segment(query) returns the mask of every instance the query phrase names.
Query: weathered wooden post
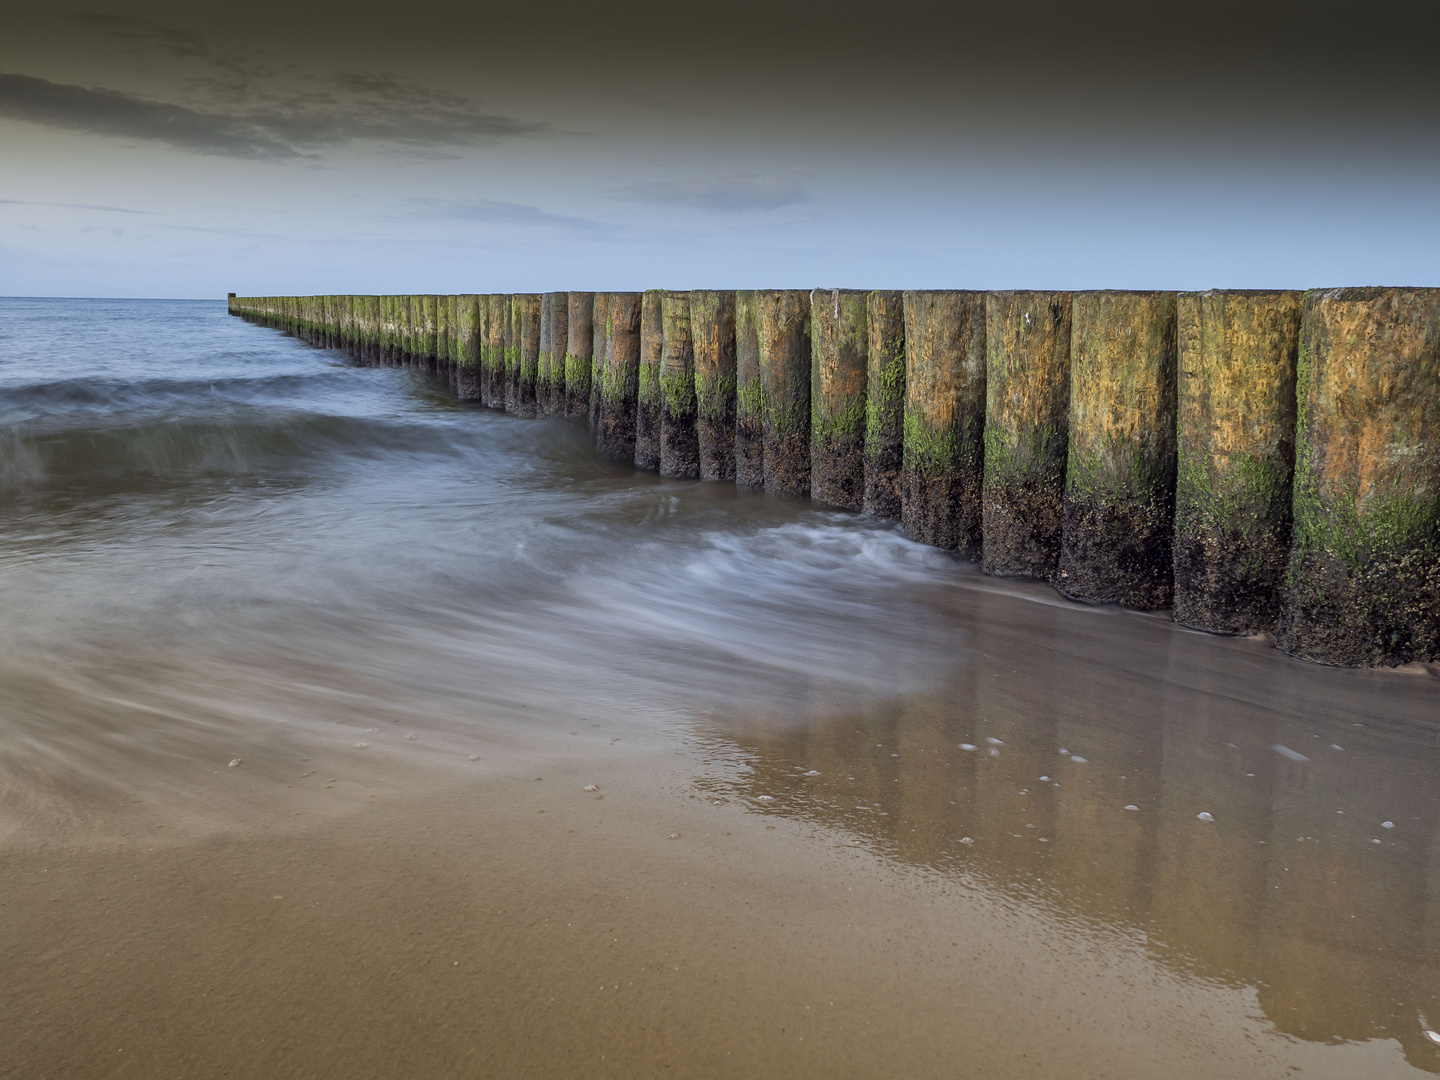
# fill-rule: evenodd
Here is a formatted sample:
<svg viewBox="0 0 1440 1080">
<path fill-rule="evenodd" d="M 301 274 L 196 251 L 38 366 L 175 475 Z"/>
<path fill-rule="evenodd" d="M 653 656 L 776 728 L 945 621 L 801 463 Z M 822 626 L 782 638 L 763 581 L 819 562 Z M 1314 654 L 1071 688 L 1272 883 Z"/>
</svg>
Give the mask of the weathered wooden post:
<svg viewBox="0 0 1440 1080">
<path fill-rule="evenodd" d="M 450 308 L 449 297 L 439 294 L 435 298 L 436 328 L 433 362 L 436 372 L 448 381 L 449 377 Z"/>
<path fill-rule="evenodd" d="M 447 359 L 447 378 L 453 393 L 459 394 L 458 371 L 461 349 L 459 336 L 460 308 L 462 297 L 454 293 L 445 298 L 447 309 L 446 321 L 448 328 L 446 345 Z"/>
<path fill-rule="evenodd" d="M 504 407 L 508 413 L 518 413 L 520 408 L 520 358 L 522 350 L 520 336 L 521 321 L 520 313 L 523 306 L 523 294 L 508 294 L 506 300 L 504 362 L 504 382 L 505 386 Z"/>
<path fill-rule="evenodd" d="M 986 409 L 984 451 L 982 570 L 988 574 L 1049 579 L 1055 573 L 1061 548 L 1067 452 L 1069 439 L 1070 353 L 1072 295 L 1067 292 L 1006 291 L 989 293 L 986 298 Z"/>
<path fill-rule="evenodd" d="M 809 294 L 802 290 L 764 290 L 755 292 L 757 338 L 762 387 L 764 394 L 764 453 L 765 487 L 766 493 L 804 497 L 810 494 L 810 400 L 811 320 Z"/>
<path fill-rule="evenodd" d="M 566 360 L 568 344 L 569 309 L 569 294 L 565 292 L 545 293 L 542 302 L 542 338 L 539 377 L 537 383 L 537 411 L 544 416 L 562 416 L 566 414 Z"/>
<path fill-rule="evenodd" d="M 810 294 L 812 330 L 811 395 L 811 495 L 816 501 L 849 510 L 861 510 L 864 494 L 864 456 L 866 425 L 868 343 L 867 294 L 861 290 L 818 289 Z"/>
<path fill-rule="evenodd" d="M 699 474 L 699 452 L 697 434 L 697 401 L 689 292 L 664 291 L 661 297 L 662 332 L 663 336 L 660 376 L 660 472 L 662 476 L 677 478 L 697 478 Z"/>
<path fill-rule="evenodd" d="M 595 297 L 594 292 L 569 292 L 567 300 L 567 341 L 565 357 L 565 400 L 564 415 L 569 417 L 588 416 L 592 379 L 594 331 L 593 320 Z"/>
<path fill-rule="evenodd" d="M 1440 288 L 1351 288 L 1310 291 L 1304 297 L 1298 367 L 1298 414 L 1290 581 L 1279 636 L 1280 648 L 1304 659 L 1343 665 L 1384 665 L 1440 660 Z"/>
<path fill-rule="evenodd" d="M 486 298 L 487 315 L 486 336 L 486 351 L 482 358 L 482 380 L 481 385 L 482 403 L 488 407 L 503 409 L 506 403 L 506 359 L 509 298 L 503 294 L 489 294 Z"/>
<path fill-rule="evenodd" d="M 1147 609 L 1169 606 L 1172 598 L 1176 423 L 1176 294 L 1172 292 L 1075 292 L 1072 305 L 1070 431 L 1061 554 L 1054 582 L 1058 590 L 1073 599 Z"/>
<path fill-rule="evenodd" d="M 606 293 L 606 355 L 598 387 L 600 410 L 597 432 L 597 450 L 602 457 L 629 462 L 635 461 L 636 409 L 640 357 L 641 293 Z"/>
<path fill-rule="evenodd" d="M 480 401 L 480 355 L 483 338 L 483 327 L 481 309 L 481 297 L 472 294 L 457 296 L 456 301 L 456 341 L 454 362 L 456 395 L 462 400 Z"/>
<path fill-rule="evenodd" d="M 736 292 L 736 419 L 735 454 L 737 487 L 747 490 L 762 490 L 764 486 L 764 394 L 760 369 L 756 295 L 751 289 Z"/>
<path fill-rule="evenodd" d="M 601 382 L 607 355 L 608 314 L 610 299 L 610 293 L 595 293 L 592 304 L 591 329 L 591 370 L 589 398 L 587 412 L 587 424 L 592 434 L 599 429 L 601 405 Z"/>
<path fill-rule="evenodd" d="M 1296 408 L 1296 371 L 1302 301 L 1300 291 L 1214 291 L 1180 294 L 1177 300 L 1178 391 L 1177 466 L 1174 553 L 1174 619 L 1185 624 L 1217 633 L 1274 633 L 1283 604 L 1284 585 L 1290 559 Z"/>
<path fill-rule="evenodd" d="M 418 359 L 421 366 L 431 370 L 435 367 L 438 347 L 437 336 L 439 321 L 439 297 L 432 294 L 422 295 L 423 326 Z"/>
<path fill-rule="evenodd" d="M 519 416 L 532 417 L 537 415 L 536 395 L 538 376 L 538 363 L 541 317 L 541 294 L 523 294 L 523 304 L 521 310 L 520 338 L 521 342 L 520 399 Z"/>
<path fill-rule="evenodd" d="M 902 477 L 902 525 L 909 538 L 943 548 L 955 549 L 970 559 L 981 555 L 985 388 L 985 342 L 984 293 L 972 291 L 907 291 L 904 295 L 907 370 Z"/>
<path fill-rule="evenodd" d="M 648 290 L 642 295 L 640 337 L 640 352 L 637 385 L 637 402 L 635 464 L 641 469 L 658 470 L 660 463 L 660 371 L 662 362 L 664 341 L 661 290 Z"/>
<path fill-rule="evenodd" d="M 735 476 L 736 359 L 735 296 L 733 291 L 693 290 L 690 294 L 691 330 L 694 354 L 699 475 L 703 480 L 733 480 Z"/>
<path fill-rule="evenodd" d="M 867 296 L 867 385 L 864 512 L 878 518 L 898 521 L 902 515 L 902 487 L 904 412 L 906 385 L 906 358 L 903 293 L 877 290 Z"/>
</svg>

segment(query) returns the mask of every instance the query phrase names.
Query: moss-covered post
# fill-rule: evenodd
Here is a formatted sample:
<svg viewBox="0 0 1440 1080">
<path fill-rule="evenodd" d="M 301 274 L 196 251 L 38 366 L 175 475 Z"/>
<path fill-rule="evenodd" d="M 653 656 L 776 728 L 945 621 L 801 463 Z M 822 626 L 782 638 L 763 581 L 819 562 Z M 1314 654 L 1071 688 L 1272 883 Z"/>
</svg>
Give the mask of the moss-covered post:
<svg viewBox="0 0 1440 1080">
<path fill-rule="evenodd" d="M 743 290 L 735 294 L 736 385 L 735 462 L 737 487 L 748 490 L 762 490 L 764 486 L 764 393 L 761 379 L 755 291 Z"/>
<path fill-rule="evenodd" d="M 637 384 L 637 401 L 635 463 L 641 469 L 658 470 L 660 465 L 660 376 L 664 340 L 661 290 L 648 290 L 643 294 L 641 303 L 640 350 Z"/>
<path fill-rule="evenodd" d="M 1177 301 L 1177 466 L 1174 554 L 1174 619 L 1184 624 L 1222 634 L 1274 633 L 1280 615 L 1290 555 L 1296 407 L 1295 388 L 1302 296 L 1298 291 L 1214 291 L 1180 294 Z"/>
<path fill-rule="evenodd" d="M 542 302 L 542 338 L 537 387 L 537 411 L 544 416 L 564 416 L 566 411 L 566 397 L 565 384 L 569 317 L 569 294 L 565 292 L 545 293 Z"/>
<path fill-rule="evenodd" d="M 610 293 L 595 293 L 592 302 L 591 333 L 591 369 L 589 399 L 587 409 L 587 422 L 591 432 L 598 432 L 600 423 L 603 368 L 607 358 L 607 337 L 609 326 L 608 316 L 610 301 Z"/>
<path fill-rule="evenodd" d="M 446 345 L 447 359 L 447 377 L 452 390 L 458 395 L 458 371 L 461 348 L 459 335 L 460 307 L 463 298 L 455 293 L 446 297 L 447 313 L 446 319 L 448 328 Z"/>
<path fill-rule="evenodd" d="M 733 291 L 695 290 L 690 293 L 691 330 L 694 353 L 699 477 L 705 480 L 734 480 L 735 474 L 736 365 L 735 296 Z"/>
<path fill-rule="evenodd" d="M 640 359 L 641 293 L 607 293 L 606 298 L 605 362 L 602 367 L 599 386 L 600 410 L 597 432 L 597 451 L 603 457 L 630 462 L 635 460 L 636 407 Z"/>
<path fill-rule="evenodd" d="M 1172 600 L 1176 424 L 1176 294 L 1172 292 L 1075 292 L 1072 303 L 1070 425 L 1061 555 L 1054 580 L 1057 589 L 1073 599 L 1147 609 L 1166 607 Z"/>
<path fill-rule="evenodd" d="M 450 341 L 451 329 L 450 322 L 451 310 L 450 303 L 451 297 L 443 295 L 435 296 L 436 306 L 436 328 L 434 362 L 437 372 L 449 382 Z"/>
<path fill-rule="evenodd" d="M 900 291 L 876 291 L 867 296 L 867 391 L 864 471 L 865 477 L 864 512 L 878 518 L 898 521 L 902 515 L 902 483 L 906 358 L 903 295 Z"/>
<path fill-rule="evenodd" d="M 986 409 L 984 451 L 982 571 L 995 575 L 1050 579 L 1056 570 L 1061 546 L 1069 422 L 1069 367 L 1072 297 L 1068 292 L 1005 291 L 989 293 L 986 298 Z"/>
<path fill-rule="evenodd" d="M 396 366 L 409 366 L 413 348 L 411 314 L 413 298 L 407 294 L 396 296 Z"/>
<path fill-rule="evenodd" d="M 810 414 L 811 318 L 809 293 L 802 290 L 764 290 L 755 292 L 756 323 L 761 384 L 764 396 L 764 455 L 765 489 L 767 493 L 803 497 L 810 494 Z"/>
<path fill-rule="evenodd" d="M 1385 665 L 1440 660 L 1440 288 L 1351 288 L 1310 291 L 1304 297 L 1297 378 L 1298 411 L 1290 578 L 1279 638 L 1281 649 L 1308 660 L 1345 665 Z"/>
<path fill-rule="evenodd" d="M 811 392 L 811 496 L 819 502 L 849 510 L 861 510 L 864 493 L 864 452 L 866 427 L 868 334 L 867 321 L 867 293 L 856 290 L 812 290 L 810 301 L 812 328 Z"/>
<path fill-rule="evenodd" d="M 490 294 L 486 296 L 487 314 L 486 339 L 486 351 L 482 358 L 482 403 L 488 407 L 503 409 L 506 404 L 506 358 L 509 297 L 504 294 Z"/>
<path fill-rule="evenodd" d="M 594 292 L 569 292 L 567 299 L 567 341 L 564 362 L 565 394 L 564 415 L 568 417 L 588 416 L 591 391 L 593 356 L 593 317 L 595 297 Z"/>
<path fill-rule="evenodd" d="M 518 413 L 520 406 L 520 329 L 521 323 L 520 310 L 523 305 L 523 296 L 519 294 L 508 294 L 505 298 L 505 329 L 503 381 L 504 385 L 504 409 L 510 413 Z"/>
<path fill-rule="evenodd" d="M 436 367 L 438 352 L 438 337 L 440 314 L 440 296 L 428 294 L 422 297 L 424 314 L 423 335 L 420 359 L 422 366 L 432 370 Z"/>
<path fill-rule="evenodd" d="M 660 374 L 660 472 L 662 476 L 678 478 L 697 478 L 699 474 L 699 453 L 697 435 L 697 401 L 689 292 L 665 291 L 661 298 L 663 344 Z"/>
<path fill-rule="evenodd" d="M 540 416 L 549 415 L 550 409 L 551 367 L 554 360 L 553 334 L 554 330 L 554 293 L 543 293 L 541 297 L 540 327 L 537 360 L 536 393 L 536 413 Z"/>
<path fill-rule="evenodd" d="M 475 294 L 456 296 L 455 348 L 454 352 L 455 390 L 460 400 L 475 401 L 480 400 L 479 361 L 483 331 L 480 303 L 482 298 Z"/>
<path fill-rule="evenodd" d="M 985 397 L 985 326 L 984 293 L 972 291 L 907 291 L 904 295 L 907 370 L 902 473 L 902 527 L 910 539 L 958 551 L 967 558 L 979 558 L 982 546 L 982 503 Z"/>
</svg>

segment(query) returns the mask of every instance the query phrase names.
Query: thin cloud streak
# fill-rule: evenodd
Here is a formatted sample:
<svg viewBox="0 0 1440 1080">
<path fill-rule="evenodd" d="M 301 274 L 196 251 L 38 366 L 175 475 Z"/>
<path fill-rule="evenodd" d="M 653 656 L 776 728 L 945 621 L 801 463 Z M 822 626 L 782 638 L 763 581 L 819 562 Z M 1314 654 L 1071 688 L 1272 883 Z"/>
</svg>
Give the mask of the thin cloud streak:
<svg viewBox="0 0 1440 1080">
<path fill-rule="evenodd" d="M 616 234 L 618 230 L 613 226 L 595 219 L 551 213 L 534 206 L 489 199 L 459 199 L 414 198 L 407 200 L 408 211 L 404 216 L 411 219 L 462 221 L 533 228 L 537 227 L 595 236 Z"/>
<path fill-rule="evenodd" d="M 735 213 L 751 211 L 771 211 L 810 200 L 799 176 L 778 178 L 736 173 L 717 177 L 674 180 L 643 180 L 613 187 L 608 193 L 612 198 L 651 205 L 674 206 L 720 213 Z"/>
</svg>

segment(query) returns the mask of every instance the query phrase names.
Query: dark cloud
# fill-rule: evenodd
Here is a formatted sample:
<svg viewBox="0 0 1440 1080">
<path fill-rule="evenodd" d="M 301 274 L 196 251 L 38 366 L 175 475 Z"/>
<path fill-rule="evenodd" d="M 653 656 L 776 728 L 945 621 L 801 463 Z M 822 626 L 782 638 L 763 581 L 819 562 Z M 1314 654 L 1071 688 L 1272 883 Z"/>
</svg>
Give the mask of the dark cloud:
<svg viewBox="0 0 1440 1080">
<path fill-rule="evenodd" d="M 62 84 L 27 75 L 0 73 L 0 116 L 88 134 L 155 141 L 183 151 L 248 159 L 283 160 L 315 155 L 316 151 L 346 143 L 366 143 L 415 148 L 457 146 L 546 133 L 550 126 L 479 111 L 467 99 L 386 75 L 342 75 L 335 81 L 340 88 L 358 91 L 347 96 L 326 90 L 271 95 L 263 106 L 240 111 L 217 111 L 152 100 L 114 90 Z"/>
<path fill-rule="evenodd" d="M 437 220 L 464 221 L 526 227 L 539 227 L 575 233 L 592 234 L 607 234 L 616 231 L 614 227 L 598 220 L 549 212 L 533 206 L 489 199 L 456 199 L 415 198 L 407 200 L 407 217 Z"/>
<path fill-rule="evenodd" d="M 0 116 L 27 121 L 49 127 L 111 137 L 157 141 L 179 150 L 249 159 L 285 159 L 299 156 L 298 150 L 239 117 L 206 113 L 175 104 L 152 101 L 118 91 L 56 83 L 26 75 L 0 73 Z"/>
<path fill-rule="evenodd" d="M 758 176 L 750 174 L 731 174 L 717 177 L 676 180 L 651 180 L 637 181 L 613 188 L 608 192 L 613 198 L 655 205 L 676 206 L 722 213 L 749 211 L 772 211 L 788 205 L 807 201 L 809 197 L 799 175 L 779 178 Z"/>
</svg>

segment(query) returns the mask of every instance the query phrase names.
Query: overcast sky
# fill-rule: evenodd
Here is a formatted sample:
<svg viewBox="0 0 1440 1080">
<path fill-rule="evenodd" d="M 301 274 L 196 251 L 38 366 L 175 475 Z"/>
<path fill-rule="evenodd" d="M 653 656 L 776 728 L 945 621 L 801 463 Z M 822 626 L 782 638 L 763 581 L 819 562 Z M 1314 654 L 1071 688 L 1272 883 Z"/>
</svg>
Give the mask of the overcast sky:
<svg viewBox="0 0 1440 1080">
<path fill-rule="evenodd" d="M 1440 283 L 1440 91 L 1434 18 L 1420 6 L 1342 3 L 1060 3 L 771 3 L 603 5 L 514 1 L 510 4 L 123 3 L 7 0 L 0 21 L 0 295 L 217 297 L 225 293 L 438 292 L 667 287 L 1239 287 Z"/>
</svg>

